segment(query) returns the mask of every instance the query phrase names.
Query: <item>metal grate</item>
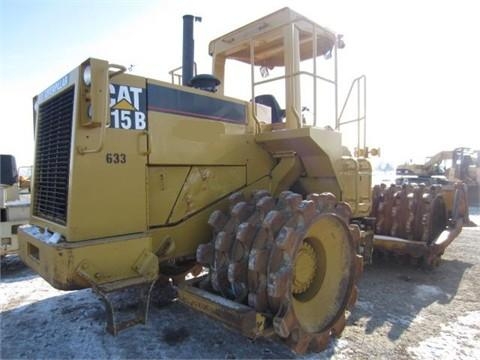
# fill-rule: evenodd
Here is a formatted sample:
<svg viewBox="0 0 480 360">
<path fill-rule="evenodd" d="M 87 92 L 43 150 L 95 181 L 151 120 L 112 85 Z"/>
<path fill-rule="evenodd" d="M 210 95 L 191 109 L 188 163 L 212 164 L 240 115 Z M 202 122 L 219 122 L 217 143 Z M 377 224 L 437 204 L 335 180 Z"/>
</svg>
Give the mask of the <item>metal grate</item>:
<svg viewBox="0 0 480 360">
<path fill-rule="evenodd" d="M 37 126 L 37 143 L 35 161 L 35 173 L 33 211 L 34 215 L 65 225 L 67 220 L 68 193 L 71 137 L 73 117 L 74 95 L 74 86 L 64 92 L 40 105 Z"/>
</svg>

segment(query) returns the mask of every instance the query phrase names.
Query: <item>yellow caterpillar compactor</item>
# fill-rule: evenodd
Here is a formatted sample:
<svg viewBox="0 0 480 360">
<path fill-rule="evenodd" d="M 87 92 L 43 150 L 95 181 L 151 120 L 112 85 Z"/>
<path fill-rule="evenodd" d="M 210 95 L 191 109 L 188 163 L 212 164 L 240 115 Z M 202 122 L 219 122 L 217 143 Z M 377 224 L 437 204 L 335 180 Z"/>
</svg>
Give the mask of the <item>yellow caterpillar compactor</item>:
<svg viewBox="0 0 480 360">
<path fill-rule="evenodd" d="M 341 121 L 343 111 L 337 111 L 337 50 L 344 47 L 342 37 L 286 7 L 212 41 L 208 50 L 213 59 L 212 75 L 195 75 L 193 57 L 193 16 L 184 16 L 184 51 L 181 84 L 174 84 L 179 75 L 172 71 L 172 84 L 126 73 L 125 67 L 90 58 L 34 98 L 36 143 L 31 222 L 19 232 L 21 259 L 58 289 L 93 288 L 103 299 L 107 309 L 107 329 L 113 333 L 146 319 L 153 283 L 167 278 L 178 285 L 178 297 L 183 302 L 214 317 L 250 336 L 276 334 L 298 352 L 323 350 L 331 336 L 339 336 L 345 325 L 345 311 L 357 298 L 356 283 L 363 269 L 362 253 L 368 255 L 377 243 L 380 250 L 433 262 L 461 229 L 463 196 L 459 190 L 444 197 L 425 188 L 376 189 L 372 198 L 371 169 L 366 146 L 357 146 L 358 157 L 352 157 L 342 141 L 340 126 L 352 123 L 355 128 L 366 121 L 364 114 L 350 121 Z M 122 292 L 138 295 L 138 315 L 126 319 L 119 315 L 113 297 Z M 239 90 L 242 86 L 248 95 L 244 101 L 226 95 L 228 89 Z M 336 127 L 319 127 L 324 112 Z M 363 89 L 365 77 L 357 78 L 350 89 Z M 310 120 L 304 110 L 305 103 L 311 107 Z M 185 275 L 190 272 L 197 276 L 185 282 Z M 329 77 L 319 74 L 330 70 Z"/>
</svg>

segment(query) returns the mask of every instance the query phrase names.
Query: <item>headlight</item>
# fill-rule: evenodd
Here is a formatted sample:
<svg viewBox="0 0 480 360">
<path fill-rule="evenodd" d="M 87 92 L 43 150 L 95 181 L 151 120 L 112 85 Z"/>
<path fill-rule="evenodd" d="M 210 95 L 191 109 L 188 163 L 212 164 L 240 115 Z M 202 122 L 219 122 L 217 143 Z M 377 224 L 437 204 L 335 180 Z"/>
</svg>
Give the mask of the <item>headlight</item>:
<svg viewBox="0 0 480 360">
<path fill-rule="evenodd" d="M 91 67 L 90 65 L 86 65 L 83 71 L 83 81 L 86 86 L 90 86 L 91 84 Z"/>
</svg>

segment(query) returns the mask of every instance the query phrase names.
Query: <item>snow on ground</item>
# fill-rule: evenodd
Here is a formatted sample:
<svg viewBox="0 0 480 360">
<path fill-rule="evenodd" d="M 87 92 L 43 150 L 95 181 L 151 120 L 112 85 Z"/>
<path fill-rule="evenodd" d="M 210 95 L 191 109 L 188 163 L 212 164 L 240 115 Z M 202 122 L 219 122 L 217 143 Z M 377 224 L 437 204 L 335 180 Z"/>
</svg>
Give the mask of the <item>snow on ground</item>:
<svg viewBox="0 0 480 360">
<path fill-rule="evenodd" d="M 15 281 L 3 281 L 0 285 L 0 292 L 2 296 L 0 299 L 0 307 L 2 312 L 10 310 L 15 311 L 19 307 L 24 306 L 46 299 L 53 297 L 58 295 L 59 291 L 51 287 L 47 287 L 43 286 L 45 281 L 35 275 L 31 274 L 26 276 L 15 279 Z M 12 299 L 16 299 L 16 301 L 12 301 Z M 33 292 L 32 289 L 36 289 Z"/>
<path fill-rule="evenodd" d="M 470 207 L 469 210 L 470 220 L 472 221 L 479 226 L 480 226 L 480 207 Z"/>
<path fill-rule="evenodd" d="M 360 297 L 349 318 L 341 338 L 334 340 L 324 352 L 317 354 L 295 355 L 281 342 L 266 338 L 251 340 L 223 327 L 220 323 L 188 308 L 176 301 L 164 306 L 152 304 L 148 322 L 123 331 L 115 337 L 105 332 L 105 316 L 102 304 L 90 289 L 69 292 L 56 290 L 28 269 L 15 257 L 8 257 L 8 267 L 3 266 L 0 282 L 0 359 L 141 359 L 178 358 L 223 359 L 227 358 L 310 359 L 456 359 L 468 360 L 480 359 L 480 288 L 477 283 L 480 276 L 480 228 L 465 228 L 458 239 L 447 249 L 440 267 L 431 272 L 391 262 L 380 262 L 366 267 L 359 285 Z"/>
<path fill-rule="evenodd" d="M 101 321 L 104 315 L 99 302 L 90 290 L 66 292 L 57 290 L 48 285 L 42 278 L 32 275 L 23 277 L 16 281 L 4 281 L 0 284 L 2 319 L 2 347 L 1 358 L 50 358 L 54 359 L 71 358 L 110 358 L 109 354 L 97 345 L 99 339 L 97 335 L 99 331 L 103 332 L 103 325 Z M 89 317 L 92 321 L 87 323 L 83 320 Z M 62 321 L 59 325 L 58 320 Z"/>
<path fill-rule="evenodd" d="M 421 300 L 427 300 L 431 298 L 437 298 L 444 294 L 442 290 L 436 286 L 426 285 L 421 284 L 423 285 L 418 285 L 416 286 L 414 296 L 420 299 Z"/>
<path fill-rule="evenodd" d="M 472 311 L 463 316 L 459 317 L 456 321 L 441 326 L 440 334 L 422 341 L 416 346 L 408 348 L 408 352 L 418 359 L 433 359 L 437 360 L 442 359 L 480 359 L 480 311 Z"/>
</svg>

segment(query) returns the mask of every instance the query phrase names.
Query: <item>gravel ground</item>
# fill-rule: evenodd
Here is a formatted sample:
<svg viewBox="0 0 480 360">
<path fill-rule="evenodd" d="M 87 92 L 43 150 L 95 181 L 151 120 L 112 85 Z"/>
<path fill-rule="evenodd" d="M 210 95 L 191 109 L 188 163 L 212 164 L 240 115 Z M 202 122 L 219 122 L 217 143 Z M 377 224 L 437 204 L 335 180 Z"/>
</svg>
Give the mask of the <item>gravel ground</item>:
<svg viewBox="0 0 480 360">
<path fill-rule="evenodd" d="M 78 359 L 217 358 L 226 359 L 241 358 L 366 359 L 371 358 L 419 359 L 480 359 L 480 288 L 477 284 L 480 277 L 480 228 L 463 228 L 462 233 L 447 250 L 439 268 L 429 272 L 411 266 L 380 261 L 366 268 L 359 286 L 360 296 L 357 305 L 350 315 L 343 336 L 334 342 L 322 353 L 297 356 L 281 343 L 268 339 L 249 340 L 225 328 L 219 323 L 176 302 L 162 307 L 152 306 L 148 325 L 127 329 L 115 337 L 105 333 L 103 307 L 91 290 L 68 292 L 55 290 L 24 266 L 16 256 L 9 256 L 3 264 L 0 286 L 1 359 L 31 358 L 42 359 Z M 474 216 L 473 220 L 478 224 L 480 216 Z"/>
</svg>

